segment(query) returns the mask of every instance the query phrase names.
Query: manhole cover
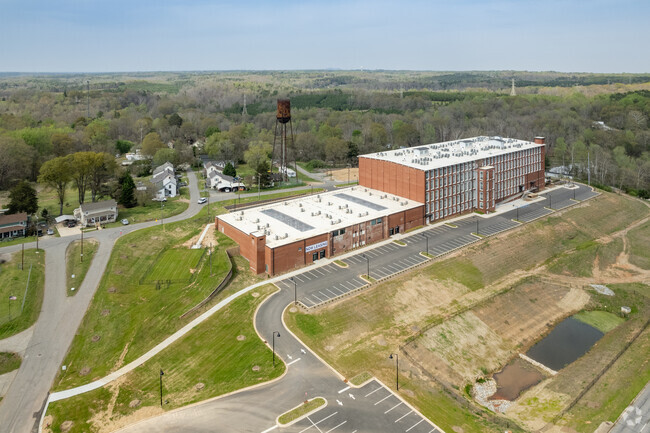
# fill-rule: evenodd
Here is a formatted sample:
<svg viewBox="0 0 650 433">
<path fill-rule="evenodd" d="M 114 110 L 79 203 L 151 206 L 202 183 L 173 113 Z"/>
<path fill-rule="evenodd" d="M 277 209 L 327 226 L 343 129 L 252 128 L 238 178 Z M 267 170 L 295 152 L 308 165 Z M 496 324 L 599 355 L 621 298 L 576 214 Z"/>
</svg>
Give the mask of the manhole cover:
<svg viewBox="0 0 650 433">
<path fill-rule="evenodd" d="M 79 375 L 81 376 L 85 376 L 89 374 L 91 370 L 92 369 L 88 367 L 84 367 L 80 370 Z"/>
<path fill-rule="evenodd" d="M 205 384 L 200 382 L 195 385 L 195 389 L 198 391 L 199 391 L 205 388 Z"/>
<path fill-rule="evenodd" d="M 101 336 L 97 335 L 95 335 L 91 338 L 92 342 L 98 342 L 101 338 Z"/>
<path fill-rule="evenodd" d="M 258 370 L 259 372 L 260 368 L 258 365 L 256 365 L 252 367 L 252 370 L 257 372 Z"/>
</svg>

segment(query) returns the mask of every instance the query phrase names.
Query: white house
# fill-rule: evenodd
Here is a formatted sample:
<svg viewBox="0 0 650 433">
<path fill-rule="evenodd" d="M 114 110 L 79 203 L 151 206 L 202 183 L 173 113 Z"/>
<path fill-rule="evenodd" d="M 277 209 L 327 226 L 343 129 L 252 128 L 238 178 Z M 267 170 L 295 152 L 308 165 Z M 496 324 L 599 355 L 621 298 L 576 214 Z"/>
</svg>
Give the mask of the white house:
<svg viewBox="0 0 650 433">
<path fill-rule="evenodd" d="M 175 171 L 173 165 L 169 162 L 165 162 L 165 163 L 157 167 L 153 170 L 153 175 L 154 177 L 158 174 L 162 172 L 166 172 L 171 174 L 174 175 Z"/>
<path fill-rule="evenodd" d="M 133 162 L 133 161 L 137 161 L 147 159 L 147 157 L 141 154 L 139 149 L 138 149 L 133 153 L 126 153 L 125 156 L 127 160 Z"/>
<path fill-rule="evenodd" d="M 234 178 L 234 177 L 226 175 L 217 170 L 211 170 L 206 178 L 206 187 L 218 190 L 224 192 L 228 192 L 246 189 L 245 185 Z"/>
<path fill-rule="evenodd" d="M 78 208 L 74 210 L 74 217 L 84 226 L 114 222 L 117 220 L 118 211 L 117 210 L 117 204 L 114 199 L 104 201 L 91 203 L 84 203 Z"/>
<path fill-rule="evenodd" d="M 169 197 L 175 197 L 177 194 L 177 180 L 174 174 L 167 171 L 163 171 L 153 176 L 152 181 L 151 181 L 154 186 L 154 190 L 158 198 Z"/>
</svg>

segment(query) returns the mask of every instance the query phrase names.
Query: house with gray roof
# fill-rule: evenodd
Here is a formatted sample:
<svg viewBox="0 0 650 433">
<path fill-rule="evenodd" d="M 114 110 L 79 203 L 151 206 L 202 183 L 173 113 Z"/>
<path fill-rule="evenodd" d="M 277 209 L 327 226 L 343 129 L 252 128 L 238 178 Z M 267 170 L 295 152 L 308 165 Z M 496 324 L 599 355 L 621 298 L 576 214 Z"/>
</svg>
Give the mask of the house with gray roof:
<svg viewBox="0 0 650 433">
<path fill-rule="evenodd" d="M 28 220 L 27 212 L 7 215 L 0 215 L 0 239 L 8 239 L 18 237 L 25 237 Z"/>
<path fill-rule="evenodd" d="M 74 217 L 85 227 L 91 225 L 110 223 L 117 221 L 118 212 L 117 208 L 117 204 L 115 200 L 112 199 L 103 201 L 91 203 L 84 203 L 78 208 L 74 210 Z"/>
<path fill-rule="evenodd" d="M 173 176 L 175 172 L 174 169 L 173 165 L 169 162 L 165 162 L 165 163 L 157 167 L 153 170 L 153 176 L 155 176 L 161 173 L 165 172 L 169 173 Z"/>
<path fill-rule="evenodd" d="M 177 180 L 173 172 L 169 173 L 168 171 L 162 171 L 153 176 L 151 181 L 154 187 L 154 190 L 158 198 L 169 197 L 175 197 L 178 191 Z"/>
</svg>

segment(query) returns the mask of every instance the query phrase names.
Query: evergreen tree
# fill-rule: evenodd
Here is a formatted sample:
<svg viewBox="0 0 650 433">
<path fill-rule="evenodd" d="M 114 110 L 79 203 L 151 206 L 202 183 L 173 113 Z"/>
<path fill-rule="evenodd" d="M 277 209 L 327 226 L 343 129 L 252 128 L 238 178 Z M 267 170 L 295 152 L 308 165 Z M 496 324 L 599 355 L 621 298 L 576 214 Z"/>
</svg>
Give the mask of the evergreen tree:
<svg viewBox="0 0 650 433">
<path fill-rule="evenodd" d="M 30 215 L 36 213 L 38 208 L 38 198 L 35 190 L 27 181 L 22 181 L 12 188 L 9 194 L 10 202 L 8 206 L 7 214 L 13 214 L 21 212 L 25 212 Z"/>
<path fill-rule="evenodd" d="M 122 205 L 127 208 L 130 208 L 136 206 L 137 202 L 135 195 L 135 184 L 130 174 L 127 172 L 121 179 L 121 191 L 118 203 Z"/>
<path fill-rule="evenodd" d="M 223 174 L 226 175 L 234 177 L 237 175 L 236 170 L 232 164 L 233 163 L 228 162 L 225 166 L 223 170 Z"/>
</svg>

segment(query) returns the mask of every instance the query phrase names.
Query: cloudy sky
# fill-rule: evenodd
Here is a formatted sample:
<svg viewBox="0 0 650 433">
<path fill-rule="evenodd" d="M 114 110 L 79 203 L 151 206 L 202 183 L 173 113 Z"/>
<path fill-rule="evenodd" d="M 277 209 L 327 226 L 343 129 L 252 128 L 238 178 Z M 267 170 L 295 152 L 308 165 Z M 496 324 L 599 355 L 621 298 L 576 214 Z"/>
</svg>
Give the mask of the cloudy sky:
<svg viewBox="0 0 650 433">
<path fill-rule="evenodd" d="M 0 0 L 3 19 L 0 25 L 0 71 L 43 72 L 106 72 L 110 71 L 324 69 L 495 70 L 516 70 L 582 72 L 650 72 L 650 1 L 646 0 L 421 0 L 384 1 L 356 0 L 213 1 L 193 0 Z"/>
</svg>

